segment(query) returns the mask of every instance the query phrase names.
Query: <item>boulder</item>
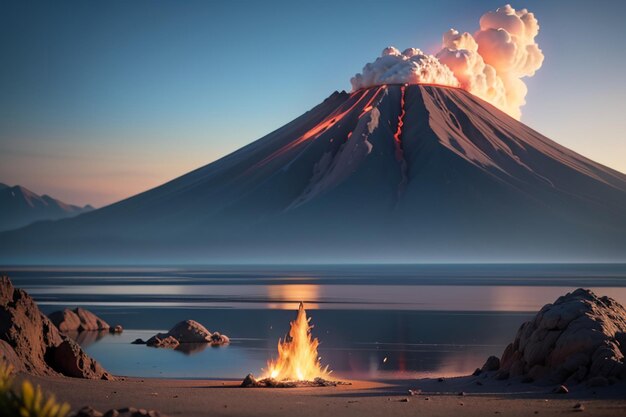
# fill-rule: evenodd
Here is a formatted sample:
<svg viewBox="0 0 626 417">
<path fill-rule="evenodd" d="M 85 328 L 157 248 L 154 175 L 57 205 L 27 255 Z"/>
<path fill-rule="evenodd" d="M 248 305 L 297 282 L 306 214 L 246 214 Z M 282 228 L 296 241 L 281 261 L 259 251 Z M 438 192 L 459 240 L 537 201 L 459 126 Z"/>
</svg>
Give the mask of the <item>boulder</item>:
<svg viewBox="0 0 626 417">
<path fill-rule="evenodd" d="M 495 375 L 515 377 L 530 377 L 534 380 L 547 383 L 575 385 L 584 381 L 594 381 L 614 379 L 626 379 L 626 365 L 624 360 L 626 323 L 626 309 L 610 297 L 599 297 L 589 290 L 578 289 L 573 292 L 558 298 L 554 303 L 544 306 L 531 321 L 522 324 L 513 342 L 507 346 L 500 361 L 500 369 Z"/>
<path fill-rule="evenodd" d="M 95 331 L 108 330 L 112 327 L 108 323 L 91 312 L 85 309 L 79 307 L 73 310 L 67 308 L 63 310 L 54 312 L 49 315 L 50 319 L 60 331 L 65 332 L 80 331 Z"/>
<path fill-rule="evenodd" d="M 36 375 L 64 375 L 83 378 L 106 379 L 113 379 L 95 360 L 87 356 L 81 348 L 69 338 L 61 333 L 57 328 L 39 309 L 34 301 L 25 291 L 15 288 L 8 277 L 4 276 L 0 278 L 0 341 L 4 341 L 0 346 L 2 356 L 7 357 L 9 362 L 20 369 Z"/>
<path fill-rule="evenodd" d="M 490 356 L 483 365 L 480 369 L 481 370 L 479 371 L 486 372 L 496 371 L 500 369 L 500 360 L 498 357 L 494 356 Z"/>
<path fill-rule="evenodd" d="M 177 324 L 169 331 L 165 333 L 158 333 L 146 341 L 147 346 L 169 348 L 183 348 L 179 345 L 192 345 L 205 346 L 209 344 L 212 346 L 218 346 L 230 343 L 227 335 L 223 335 L 218 332 L 212 333 L 201 324 L 193 320 L 185 320 Z"/>
<path fill-rule="evenodd" d="M 64 375 L 77 378 L 100 379 L 111 379 L 111 377 L 101 366 L 98 362 L 88 356 L 74 340 L 67 338 L 52 351 L 52 357 L 51 366 L 58 372 Z"/>
</svg>

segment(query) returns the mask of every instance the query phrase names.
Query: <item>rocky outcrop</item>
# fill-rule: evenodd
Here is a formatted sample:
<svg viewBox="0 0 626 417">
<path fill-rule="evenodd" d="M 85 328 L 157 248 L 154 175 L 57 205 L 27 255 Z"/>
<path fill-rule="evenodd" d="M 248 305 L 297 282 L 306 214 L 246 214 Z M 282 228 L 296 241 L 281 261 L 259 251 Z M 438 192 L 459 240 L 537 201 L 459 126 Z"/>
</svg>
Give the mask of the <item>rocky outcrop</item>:
<svg viewBox="0 0 626 417">
<path fill-rule="evenodd" d="M 177 348 L 182 344 L 209 344 L 213 346 L 219 346 L 229 343 L 229 338 L 217 332 L 212 333 L 201 324 L 193 320 L 185 320 L 175 325 L 171 330 L 166 333 L 158 333 L 146 341 L 147 345 L 152 347 Z"/>
<path fill-rule="evenodd" d="M 116 333 L 122 332 L 122 328 L 119 324 L 112 328 L 107 322 L 88 310 L 79 307 L 73 310 L 65 308 L 67 309 L 53 312 L 48 317 L 60 331 L 65 332 L 101 331 L 110 331 Z"/>
<path fill-rule="evenodd" d="M 5 341 L 0 346 L 0 351 L 3 357 L 17 368 L 36 375 L 55 375 L 60 374 L 74 377 L 100 379 L 114 379 L 97 362 L 85 354 L 78 344 L 58 330 L 56 326 L 41 312 L 31 297 L 24 291 L 14 287 L 8 277 L 4 276 L 0 278 L 0 341 Z"/>
<path fill-rule="evenodd" d="M 626 352 L 626 309 L 610 297 L 599 297 L 589 290 L 579 289 L 559 298 L 552 304 L 548 304 L 541 309 L 534 319 L 523 324 L 518 331 L 514 341 L 506 347 L 497 370 L 490 366 L 496 379 L 506 379 L 512 377 L 520 377 L 524 380 L 571 385 L 583 382 L 597 386 L 621 379 L 626 379 L 626 365 L 624 359 Z"/>
</svg>

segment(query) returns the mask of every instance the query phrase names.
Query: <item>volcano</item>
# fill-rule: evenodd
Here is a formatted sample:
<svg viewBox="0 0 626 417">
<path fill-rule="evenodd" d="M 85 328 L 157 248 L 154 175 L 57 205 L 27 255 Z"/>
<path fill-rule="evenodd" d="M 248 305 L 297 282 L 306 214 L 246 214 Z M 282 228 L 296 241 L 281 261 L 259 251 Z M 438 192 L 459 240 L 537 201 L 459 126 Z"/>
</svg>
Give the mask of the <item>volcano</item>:
<svg viewBox="0 0 626 417">
<path fill-rule="evenodd" d="M 388 85 L 348 92 L 335 92 L 317 106 L 281 128 L 227 156 L 158 187 L 106 207 L 68 219 L 35 223 L 25 228 L 0 234 L 1 262 L 161 261 L 248 262 L 369 261 L 425 262 L 432 261 L 603 261 L 626 260 L 626 176 L 562 147 L 484 101 L 461 89 L 429 85 Z"/>
</svg>

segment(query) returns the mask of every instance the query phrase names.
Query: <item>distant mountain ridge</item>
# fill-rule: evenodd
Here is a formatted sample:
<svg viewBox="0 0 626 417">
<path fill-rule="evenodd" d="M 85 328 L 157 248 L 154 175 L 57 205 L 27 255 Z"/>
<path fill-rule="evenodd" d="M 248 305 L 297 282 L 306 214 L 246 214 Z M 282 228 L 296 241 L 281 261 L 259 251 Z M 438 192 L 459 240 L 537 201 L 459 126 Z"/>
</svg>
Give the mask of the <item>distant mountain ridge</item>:
<svg viewBox="0 0 626 417">
<path fill-rule="evenodd" d="M 560 145 L 466 91 L 456 88 L 427 85 L 387 85 L 351 92 L 335 92 L 316 107 L 268 135 L 216 161 L 148 191 L 75 218 L 39 223 L 0 235 L 0 262 L 109 262 L 209 263 L 460 262 L 626 262 L 626 175 L 596 163 Z"/>
<path fill-rule="evenodd" d="M 65 203 L 48 195 L 39 195 L 20 185 L 10 186 L 0 182 L 0 231 L 10 230 L 20 228 L 41 220 L 56 220 L 73 216 L 90 211 L 95 210 L 90 204 L 82 207 Z"/>
</svg>

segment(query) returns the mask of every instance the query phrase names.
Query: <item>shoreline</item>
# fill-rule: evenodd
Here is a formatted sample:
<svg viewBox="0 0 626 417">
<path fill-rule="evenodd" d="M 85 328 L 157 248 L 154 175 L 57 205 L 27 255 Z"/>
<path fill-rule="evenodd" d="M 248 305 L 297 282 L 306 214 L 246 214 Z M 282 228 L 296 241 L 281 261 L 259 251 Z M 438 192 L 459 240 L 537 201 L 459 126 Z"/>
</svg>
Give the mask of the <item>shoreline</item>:
<svg viewBox="0 0 626 417">
<path fill-rule="evenodd" d="M 555 394 L 550 392 L 552 387 L 490 380 L 469 376 L 446 379 L 441 383 L 437 379 L 349 381 L 353 385 L 341 385 L 336 387 L 276 388 L 239 388 L 241 381 L 213 379 L 169 379 L 120 377 L 115 381 L 89 380 L 61 377 L 22 375 L 18 374 L 18 380 L 25 378 L 54 394 L 58 400 L 69 402 L 74 411 L 88 405 L 102 412 L 112 408 L 132 407 L 158 410 L 168 416 L 274 416 L 278 414 L 305 416 L 318 416 L 333 413 L 344 416 L 372 415 L 377 416 L 406 416 L 419 414 L 433 416 L 451 416 L 461 414 L 469 416 L 501 415 L 514 416 L 530 415 L 536 412 L 540 415 L 561 415 L 565 412 L 574 412 L 575 404 L 583 404 L 585 415 L 600 416 L 620 416 L 626 414 L 626 383 L 622 382 L 605 388 L 574 387 L 570 394 Z M 410 395 L 409 389 L 418 391 L 418 395 Z M 477 385 L 475 381 L 482 381 L 482 385 Z"/>
</svg>

